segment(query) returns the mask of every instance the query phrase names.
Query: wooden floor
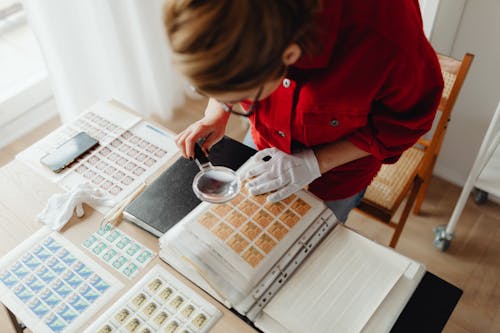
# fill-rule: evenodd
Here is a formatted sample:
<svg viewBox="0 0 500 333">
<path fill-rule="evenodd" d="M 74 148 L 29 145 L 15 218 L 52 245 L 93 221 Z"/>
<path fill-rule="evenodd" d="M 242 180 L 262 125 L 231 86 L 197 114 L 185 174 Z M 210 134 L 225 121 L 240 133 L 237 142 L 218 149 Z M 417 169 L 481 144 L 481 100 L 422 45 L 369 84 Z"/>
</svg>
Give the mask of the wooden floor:
<svg viewBox="0 0 500 333">
<path fill-rule="evenodd" d="M 447 252 L 441 252 L 432 246 L 433 227 L 447 223 L 460 192 L 460 188 L 439 178 L 433 177 L 420 216 L 411 215 L 403 232 L 397 247 L 399 252 L 425 264 L 428 270 L 464 290 L 464 294 L 445 328 L 444 332 L 492 332 L 500 332 L 500 205 L 490 202 L 478 207 L 470 198 L 456 228 L 456 236 Z M 0 151 L 0 166 L 14 158 L 16 154 L 60 125 L 59 119 L 54 119 Z M 353 211 L 350 216 L 347 224 L 366 236 L 384 244 L 388 243 L 392 230 Z M 177 115 L 175 121 L 166 125 L 177 132 L 199 116 L 200 110 L 188 116 Z M 245 124 L 234 120 L 231 124 L 230 136 L 241 139 Z M 14 332 L 10 325 L 7 315 L 4 310 L 0 308 L 0 332 Z M 193 102 L 196 106 L 201 102 Z M 0 234 L 4 234 L 4 230 L 0 230 Z"/>
</svg>

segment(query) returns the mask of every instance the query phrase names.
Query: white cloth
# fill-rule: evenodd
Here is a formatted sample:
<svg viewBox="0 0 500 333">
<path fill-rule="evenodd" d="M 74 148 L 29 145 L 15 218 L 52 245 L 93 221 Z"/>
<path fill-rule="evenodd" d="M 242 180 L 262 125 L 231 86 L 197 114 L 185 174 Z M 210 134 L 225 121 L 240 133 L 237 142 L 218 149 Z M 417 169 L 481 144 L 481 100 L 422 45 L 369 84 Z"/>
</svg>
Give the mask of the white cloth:
<svg viewBox="0 0 500 333">
<path fill-rule="evenodd" d="M 252 163 L 246 177 L 251 179 L 247 184 L 247 188 L 252 195 L 256 195 L 274 191 L 277 191 L 268 196 L 267 200 L 271 202 L 276 202 L 284 199 L 303 188 L 317 178 L 321 176 L 319 165 L 313 150 L 309 149 L 292 155 L 286 153 L 276 148 L 267 148 L 255 154 L 252 158 Z"/>
<path fill-rule="evenodd" d="M 76 208 L 77 217 L 82 217 L 84 213 L 82 203 L 86 203 L 92 205 L 99 205 L 110 206 L 114 203 L 107 194 L 87 183 L 79 184 L 69 192 L 55 194 L 50 197 L 46 206 L 42 212 L 38 214 L 38 220 L 47 225 L 53 230 L 60 230 L 69 220 L 72 216 Z"/>
</svg>

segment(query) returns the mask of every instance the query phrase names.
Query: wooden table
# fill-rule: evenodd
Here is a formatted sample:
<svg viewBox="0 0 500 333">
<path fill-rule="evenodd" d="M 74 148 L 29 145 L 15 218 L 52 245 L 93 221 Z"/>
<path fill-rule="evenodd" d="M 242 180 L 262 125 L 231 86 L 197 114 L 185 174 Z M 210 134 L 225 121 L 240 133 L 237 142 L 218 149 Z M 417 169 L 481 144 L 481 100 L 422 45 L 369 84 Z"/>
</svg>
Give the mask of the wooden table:
<svg viewBox="0 0 500 333">
<path fill-rule="evenodd" d="M 43 226 L 36 220 L 36 216 L 45 206 L 49 197 L 53 194 L 62 191 L 58 186 L 39 176 L 27 166 L 21 162 L 14 160 L 0 169 L 0 231 L 1 235 L 0 250 L 1 257 Z M 392 332 L 440 332 L 443 328 L 462 294 L 461 290 L 427 271 L 422 280 L 393 327 Z M 156 257 L 148 266 L 133 279 L 129 280 L 122 276 L 111 271 L 124 285 L 123 291 L 130 289 L 149 269 L 158 264 L 163 267 L 215 306 L 224 314 L 211 331 L 223 333 L 236 332 L 240 333 L 257 332 L 242 319 L 216 301 L 202 290 L 182 276 L 160 259 Z M 85 216 L 81 219 L 74 217 L 70 221 L 61 231 L 62 235 L 78 246 L 94 232 L 99 226 L 103 216 L 89 206 L 85 206 Z M 158 253 L 159 248 L 158 239 L 145 231 L 129 223 L 123 222 L 117 227 Z M 119 293 L 104 306 L 104 311 L 124 293 Z M 82 328 L 89 326 L 100 314 L 96 314 Z M 152 176 L 151 180 L 169 166 L 168 164 Z M 245 160 L 248 156 L 233 156 L 230 158 Z M 190 207 L 177 207 L 188 211 Z M 15 320 L 14 314 L 8 314 Z M 170 163 L 176 160 L 174 156 Z M 110 271 L 105 265 L 101 266 Z"/>
<path fill-rule="evenodd" d="M 44 208 L 50 195 L 63 191 L 58 186 L 39 176 L 27 166 L 21 162 L 14 160 L 0 169 L 0 256 L 4 255 L 43 226 L 36 219 L 37 214 Z M 105 265 L 101 265 L 110 272 L 124 284 L 124 291 L 128 290 L 150 269 L 158 263 L 212 304 L 224 314 L 210 332 L 226 333 L 231 332 L 248 333 L 256 331 L 219 303 L 212 298 L 202 290 L 182 276 L 160 259 L 157 257 L 152 261 L 137 276 L 130 280 L 109 269 Z M 80 219 L 74 216 L 66 226 L 61 230 L 61 234 L 78 246 L 92 234 L 98 228 L 103 217 L 100 213 L 85 205 L 85 216 Z M 159 251 L 158 239 L 145 231 L 129 223 L 123 222 L 117 227 L 155 251 Z M 124 293 L 119 293 L 105 305 L 104 310 L 121 297 Z M 89 326 L 102 312 L 99 312 L 81 328 Z"/>
</svg>

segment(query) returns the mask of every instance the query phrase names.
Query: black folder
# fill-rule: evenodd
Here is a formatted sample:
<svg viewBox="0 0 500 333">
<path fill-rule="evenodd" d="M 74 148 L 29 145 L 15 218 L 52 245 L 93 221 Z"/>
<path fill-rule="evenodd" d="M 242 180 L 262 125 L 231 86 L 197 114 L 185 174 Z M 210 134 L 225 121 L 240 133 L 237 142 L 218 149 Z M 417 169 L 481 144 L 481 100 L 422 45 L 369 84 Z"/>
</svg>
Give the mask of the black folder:
<svg viewBox="0 0 500 333">
<path fill-rule="evenodd" d="M 194 194 L 192 188 L 192 182 L 199 169 L 194 161 L 180 157 L 151 184 L 134 200 L 125 208 L 123 214 L 124 220 L 135 224 L 156 236 L 160 237 L 198 205 L 201 201 Z M 209 158 L 213 165 L 220 165 L 236 170 L 243 164 L 257 151 L 237 141 L 226 136 L 211 148 Z"/>
</svg>

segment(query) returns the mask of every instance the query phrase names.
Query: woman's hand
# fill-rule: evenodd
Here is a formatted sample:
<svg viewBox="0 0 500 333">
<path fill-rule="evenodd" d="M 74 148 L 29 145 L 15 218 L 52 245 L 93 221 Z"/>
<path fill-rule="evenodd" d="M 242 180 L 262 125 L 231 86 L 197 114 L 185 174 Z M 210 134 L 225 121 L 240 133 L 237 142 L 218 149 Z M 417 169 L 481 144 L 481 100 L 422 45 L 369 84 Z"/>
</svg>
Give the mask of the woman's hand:
<svg viewBox="0 0 500 333">
<path fill-rule="evenodd" d="M 178 135 L 175 141 L 180 150 L 180 151 L 185 158 L 194 158 L 194 146 L 201 138 L 205 138 L 202 144 L 202 149 L 207 155 L 210 148 L 224 136 L 225 130 L 230 114 L 224 111 L 218 102 L 212 99 L 211 98 L 205 111 L 205 116 L 188 127 Z"/>
</svg>

